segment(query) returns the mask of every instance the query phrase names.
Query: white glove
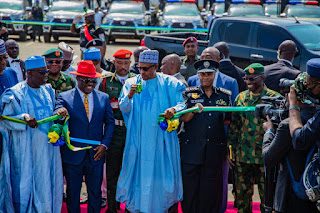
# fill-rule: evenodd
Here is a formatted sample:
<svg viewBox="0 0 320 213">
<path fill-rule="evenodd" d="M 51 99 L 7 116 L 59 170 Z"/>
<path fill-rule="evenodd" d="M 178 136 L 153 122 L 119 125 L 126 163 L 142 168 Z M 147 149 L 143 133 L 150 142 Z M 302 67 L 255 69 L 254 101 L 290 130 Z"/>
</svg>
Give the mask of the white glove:
<svg viewBox="0 0 320 213">
<path fill-rule="evenodd" d="M 73 24 L 77 24 L 80 23 L 82 19 L 82 15 L 78 15 L 74 18 L 73 23 Z"/>
</svg>

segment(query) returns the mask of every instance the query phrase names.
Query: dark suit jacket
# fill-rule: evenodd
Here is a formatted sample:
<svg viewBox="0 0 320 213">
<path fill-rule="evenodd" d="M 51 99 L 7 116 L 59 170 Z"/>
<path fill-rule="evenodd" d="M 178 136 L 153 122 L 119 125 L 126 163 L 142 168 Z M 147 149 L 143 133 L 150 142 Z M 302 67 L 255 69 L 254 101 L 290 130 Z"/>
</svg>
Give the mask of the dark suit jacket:
<svg viewBox="0 0 320 213">
<path fill-rule="evenodd" d="M 26 76 L 25 63 L 23 60 L 19 59 L 20 63 L 19 61 L 20 65 L 20 67 L 23 75 L 23 79 L 26 80 Z M 6 66 L 9 67 L 10 67 L 9 61 L 7 61 Z"/>
<path fill-rule="evenodd" d="M 100 142 L 108 147 L 111 141 L 113 134 L 115 122 L 108 94 L 95 90 L 93 91 L 94 107 L 92 117 L 90 123 L 88 120 L 84 105 L 77 89 L 75 88 L 73 89 L 59 94 L 57 101 L 56 107 L 56 111 L 60 108 L 64 107 L 68 110 L 70 117 L 69 121 L 69 125 L 70 137 L 102 141 Z M 75 165 L 79 165 L 83 160 L 87 151 L 88 150 L 78 151 L 71 151 L 65 144 L 61 148 L 61 154 L 63 163 L 66 163 Z M 98 164 L 102 164 L 105 162 L 105 158 L 102 158 L 98 161 L 93 161 L 93 157 L 95 153 L 93 150 L 94 146 L 89 151 L 91 161 L 94 165 Z M 71 142 L 74 146 L 81 147 L 88 146 L 88 144 L 79 143 L 75 142 Z"/>
<path fill-rule="evenodd" d="M 301 72 L 290 65 L 290 64 L 284 61 L 280 60 L 278 62 L 264 67 L 264 72 L 265 78 L 264 82 L 268 88 L 275 91 L 280 92 L 279 84 L 281 78 L 286 78 L 290 80 L 294 80 L 296 77 L 296 76 Z"/>
<path fill-rule="evenodd" d="M 236 66 L 230 61 L 220 61 L 219 67 L 219 71 L 226 75 L 227 75 L 235 79 L 236 79 L 237 83 L 238 83 L 239 93 L 247 89 L 246 83 L 244 82 L 243 77 L 245 76 L 245 72 L 240 68 Z"/>
</svg>

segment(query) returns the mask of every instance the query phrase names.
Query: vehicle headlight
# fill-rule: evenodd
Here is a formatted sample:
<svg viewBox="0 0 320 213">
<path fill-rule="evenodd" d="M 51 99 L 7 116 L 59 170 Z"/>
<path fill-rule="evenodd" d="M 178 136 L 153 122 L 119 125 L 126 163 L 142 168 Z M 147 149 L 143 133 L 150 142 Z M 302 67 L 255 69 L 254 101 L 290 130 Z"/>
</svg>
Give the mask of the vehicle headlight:
<svg viewBox="0 0 320 213">
<path fill-rule="evenodd" d="M 52 22 L 54 18 L 53 15 L 46 15 L 45 20 L 45 22 Z"/>
<path fill-rule="evenodd" d="M 204 25 L 204 24 L 203 20 L 196 20 L 198 21 L 194 21 L 193 24 L 198 27 L 200 26 L 203 27 Z"/>
<path fill-rule="evenodd" d="M 10 17 L 12 20 L 22 20 L 23 15 L 21 14 L 11 14 Z"/>
<path fill-rule="evenodd" d="M 111 25 L 113 21 L 113 19 L 107 18 L 106 18 L 103 23 L 106 25 Z"/>
</svg>

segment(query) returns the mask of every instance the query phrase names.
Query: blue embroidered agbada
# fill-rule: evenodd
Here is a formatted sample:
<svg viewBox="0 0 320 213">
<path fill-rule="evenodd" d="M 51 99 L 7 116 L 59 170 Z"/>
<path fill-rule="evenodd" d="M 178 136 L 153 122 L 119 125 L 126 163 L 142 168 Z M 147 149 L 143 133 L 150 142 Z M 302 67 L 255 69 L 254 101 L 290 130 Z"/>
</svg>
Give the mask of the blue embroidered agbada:
<svg viewBox="0 0 320 213">
<path fill-rule="evenodd" d="M 50 127 L 53 123 L 51 122 L 40 125 L 36 128 L 31 128 L 25 124 L 21 124 L 4 120 L 1 126 L 1 131 L 3 135 L 3 154 L 0 166 L 0 212 L 15 212 L 32 213 L 36 212 L 47 213 L 60 213 L 62 205 L 63 183 L 62 167 L 59 146 L 53 146 L 48 143 L 47 132 Z M 11 116 L 22 120 L 22 114 L 27 113 L 39 120 L 52 116 L 55 104 L 55 95 L 51 85 L 44 85 L 37 89 L 29 87 L 25 82 L 21 82 L 4 93 L 1 98 L 1 107 L 2 115 Z"/>
<path fill-rule="evenodd" d="M 179 144 L 176 130 L 170 133 L 162 130 L 157 123 L 157 119 L 160 113 L 171 107 L 175 107 L 177 113 L 186 107 L 182 95 L 182 93 L 185 87 L 182 83 L 172 76 L 157 73 L 156 79 L 143 81 L 140 75 L 127 80 L 121 92 L 119 100 L 121 108 L 127 129 L 126 145 L 124 151 L 122 169 L 118 180 L 116 200 L 126 203 L 126 208 L 131 212 L 161 213 L 167 211 L 170 206 L 182 200 L 183 193 L 181 173 Z M 135 84 L 141 81 L 143 85 L 143 91 L 139 94 L 135 94 L 131 99 L 127 98 L 132 84 Z"/>
</svg>

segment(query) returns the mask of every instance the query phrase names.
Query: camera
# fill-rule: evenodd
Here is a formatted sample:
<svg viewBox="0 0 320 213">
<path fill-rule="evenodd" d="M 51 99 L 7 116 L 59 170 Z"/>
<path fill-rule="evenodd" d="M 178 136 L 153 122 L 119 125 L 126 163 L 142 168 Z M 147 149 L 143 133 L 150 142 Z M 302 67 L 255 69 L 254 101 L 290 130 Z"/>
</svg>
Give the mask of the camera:
<svg viewBox="0 0 320 213">
<path fill-rule="evenodd" d="M 262 101 L 266 104 L 260 104 L 256 105 L 256 108 L 254 113 L 255 117 L 260 118 L 267 119 L 268 115 L 270 119 L 275 125 L 277 125 L 283 120 L 288 117 L 288 111 L 285 107 L 285 98 L 282 96 L 276 96 L 274 97 L 261 97 Z"/>
</svg>

